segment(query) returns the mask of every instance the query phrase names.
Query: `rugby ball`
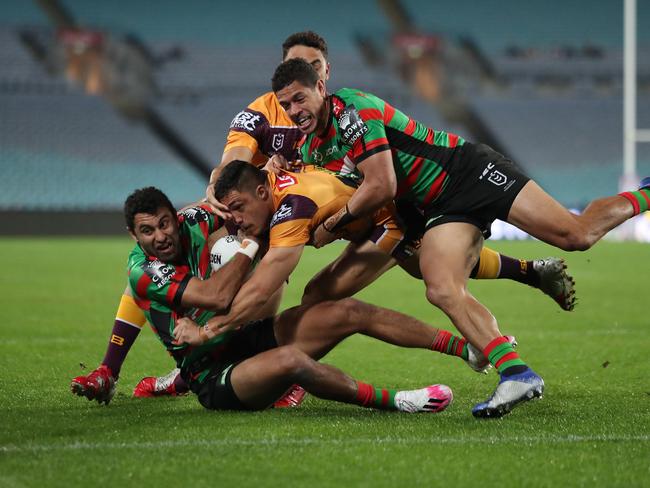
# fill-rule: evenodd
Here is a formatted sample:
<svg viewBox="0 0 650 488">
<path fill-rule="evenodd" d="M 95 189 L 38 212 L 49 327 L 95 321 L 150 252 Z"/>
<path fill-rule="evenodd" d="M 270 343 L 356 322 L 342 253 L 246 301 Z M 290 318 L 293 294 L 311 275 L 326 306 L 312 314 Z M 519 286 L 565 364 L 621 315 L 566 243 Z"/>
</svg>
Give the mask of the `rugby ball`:
<svg viewBox="0 0 650 488">
<path fill-rule="evenodd" d="M 230 260 L 241 247 L 241 243 L 235 235 L 229 235 L 222 237 L 215 242 L 211 249 L 210 256 L 210 262 L 213 271 L 217 271 Z"/>
</svg>

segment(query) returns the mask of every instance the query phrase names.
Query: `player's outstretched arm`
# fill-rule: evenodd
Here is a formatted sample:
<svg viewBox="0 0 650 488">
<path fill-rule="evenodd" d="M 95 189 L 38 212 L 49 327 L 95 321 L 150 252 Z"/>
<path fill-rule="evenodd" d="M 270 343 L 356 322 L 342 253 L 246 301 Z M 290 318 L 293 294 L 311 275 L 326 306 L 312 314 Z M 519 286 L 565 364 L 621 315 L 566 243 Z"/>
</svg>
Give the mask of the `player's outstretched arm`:
<svg viewBox="0 0 650 488">
<path fill-rule="evenodd" d="M 386 150 L 369 157 L 356 167 L 364 174 L 363 182 L 352 196 L 345 207 L 324 222 L 314 231 L 313 238 L 314 247 L 320 247 L 334 240 L 337 231 L 355 219 L 366 216 L 387 204 L 394 198 L 397 188 L 397 181 L 390 151 Z"/>
<path fill-rule="evenodd" d="M 190 278 L 181 299 L 181 305 L 185 307 L 197 307 L 221 313 L 226 313 L 245 279 L 259 246 L 256 242 L 249 239 L 244 239 L 241 249 L 236 252 L 234 257 L 217 272 L 213 272 L 208 280 L 201 280 L 195 277 Z"/>
<path fill-rule="evenodd" d="M 352 196 L 348 203 L 348 208 L 351 213 L 357 217 L 366 216 L 377 210 L 391 201 L 395 196 L 397 189 L 397 179 L 393 165 L 392 156 L 390 150 L 386 150 L 369 157 L 365 160 L 356 166 L 363 174 L 363 182 Z"/>
<path fill-rule="evenodd" d="M 279 289 L 288 278 L 297 265 L 304 249 L 304 245 L 289 247 L 279 247 L 271 248 L 257 266 L 252 276 L 241 288 L 233 301 L 229 313 L 224 315 L 214 317 L 208 322 L 206 330 L 210 338 L 216 335 L 255 318 L 256 311 L 268 301 L 275 291 Z"/>
</svg>

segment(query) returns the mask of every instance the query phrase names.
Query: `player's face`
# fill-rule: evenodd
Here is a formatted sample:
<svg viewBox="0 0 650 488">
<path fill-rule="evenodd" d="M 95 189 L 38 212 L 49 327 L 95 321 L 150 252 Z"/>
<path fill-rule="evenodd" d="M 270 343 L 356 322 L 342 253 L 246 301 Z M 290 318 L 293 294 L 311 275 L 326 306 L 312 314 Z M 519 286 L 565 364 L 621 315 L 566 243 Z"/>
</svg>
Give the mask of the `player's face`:
<svg viewBox="0 0 650 488">
<path fill-rule="evenodd" d="M 173 262 L 180 258 L 181 253 L 180 238 L 177 217 L 168 208 L 159 208 L 154 215 L 146 213 L 137 213 L 134 217 L 134 228 L 131 234 L 138 242 L 144 251 L 148 254 L 156 257 L 164 262 Z"/>
<path fill-rule="evenodd" d="M 297 58 L 301 58 L 307 61 L 317 72 L 321 80 L 326 81 L 329 79 L 330 66 L 320 50 L 315 48 L 301 45 L 296 45 L 289 49 L 283 61 Z"/>
<path fill-rule="evenodd" d="M 292 82 L 291 84 L 280 90 L 276 94 L 279 103 L 283 108 L 302 133 L 309 134 L 315 132 L 319 133 L 327 126 L 326 94 L 324 82 L 320 79 L 314 88 L 308 87 L 297 81 Z"/>
<path fill-rule="evenodd" d="M 259 185 L 254 192 L 233 190 L 222 198 L 221 202 L 226 205 L 231 213 L 233 220 L 244 233 L 251 236 L 262 237 L 268 233 L 269 225 L 272 214 L 272 209 L 269 204 L 270 198 L 267 191 L 263 185 Z"/>
</svg>

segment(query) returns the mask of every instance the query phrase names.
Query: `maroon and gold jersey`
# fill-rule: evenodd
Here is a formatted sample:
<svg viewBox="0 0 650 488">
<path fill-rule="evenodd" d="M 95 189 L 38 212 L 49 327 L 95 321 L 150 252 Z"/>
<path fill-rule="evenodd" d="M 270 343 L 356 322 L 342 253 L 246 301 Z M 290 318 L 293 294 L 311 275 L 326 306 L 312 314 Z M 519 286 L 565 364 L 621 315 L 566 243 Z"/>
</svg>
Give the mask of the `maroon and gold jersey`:
<svg viewBox="0 0 650 488">
<path fill-rule="evenodd" d="M 356 189 L 355 185 L 346 183 L 340 178 L 327 171 L 307 167 L 299 172 L 284 172 L 279 175 L 269 172 L 267 176 L 272 193 L 274 212 L 270 225 L 269 247 L 289 247 L 309 244 L 312 233 L 318 225 L 344 207 Z M 370 239 L 388 254 L 394 254 L 404 239 L 404 231 L 397 219 L 393 205 L 378 210 L 370 219 L 360 219 L 343 228 L 338 237 L 350 240 Z"/>
<path fill-rule="evenodd" d="M 263 165 L 270 156 L 277 154 L 284 156 L 289 162 L 298 160 L 297 142 L 301 139 L 301 133 L 280 105 L 274 93 L 268 92 L 255 100 L 248 107 L 237 114 L 231 123 L 224 152 L 237 147 L 246 147 L 253 152 L 252 163 L 259 166 Z"/>
<path fill-rule="evenodd" d="M 306 244 L 310 241 L 312 232 L 319 224 L 332 215 L 345 205 L 355 190 L 341 181 L 335 176 L 322 171 L 305 171 L 300 173 L 284 172 L 279 175 L 269 172 L 267 177 L 271 188 L 275 212 L 270 223 L 270 247 L 287 247 Z"/>
</svg>

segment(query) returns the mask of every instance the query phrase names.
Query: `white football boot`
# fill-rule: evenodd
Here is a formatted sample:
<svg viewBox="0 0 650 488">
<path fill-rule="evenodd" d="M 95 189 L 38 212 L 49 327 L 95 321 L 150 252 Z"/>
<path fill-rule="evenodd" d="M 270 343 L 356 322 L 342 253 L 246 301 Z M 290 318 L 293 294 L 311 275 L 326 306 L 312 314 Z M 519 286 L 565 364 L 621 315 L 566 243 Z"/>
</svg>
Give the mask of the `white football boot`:
<svg viewBox="0 0 650 488">
<path fill-rule="evenodd" d="M 397 409 L 402 412 L 413 413 L 423 412 L 436 413 L 444 410 L 453 402 L 453 394 L 451 389 L 445 385 L 436 384 L 418 390 L 398 391 L 395 395 L 394 401 Z"/>
</svg>

